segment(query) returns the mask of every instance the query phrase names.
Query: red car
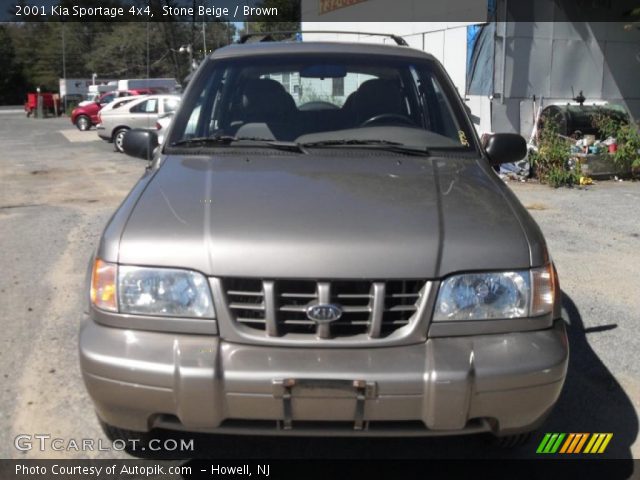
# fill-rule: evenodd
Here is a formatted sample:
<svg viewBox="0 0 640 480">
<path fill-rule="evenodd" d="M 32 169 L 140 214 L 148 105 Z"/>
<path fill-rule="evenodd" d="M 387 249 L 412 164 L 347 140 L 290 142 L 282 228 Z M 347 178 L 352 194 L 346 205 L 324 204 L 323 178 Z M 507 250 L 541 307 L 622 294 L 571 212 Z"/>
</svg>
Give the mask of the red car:
<svg viewBox="0 0 640 480">
<path fill-rule="evenodd" d="M 155 93 L 154 89 L 131 89 L 123 91 L 113 91 L 104 93 L 93 103 L 80 107 L 75 108 L 71 114 L 71 121 L 79 130 L 84 131 L 88 130 L 93 126 L 99 124 L 99 119 L 98 114 L 102 107 L 116 98 L 139 95 L 146 95 Z"/>
</svg>

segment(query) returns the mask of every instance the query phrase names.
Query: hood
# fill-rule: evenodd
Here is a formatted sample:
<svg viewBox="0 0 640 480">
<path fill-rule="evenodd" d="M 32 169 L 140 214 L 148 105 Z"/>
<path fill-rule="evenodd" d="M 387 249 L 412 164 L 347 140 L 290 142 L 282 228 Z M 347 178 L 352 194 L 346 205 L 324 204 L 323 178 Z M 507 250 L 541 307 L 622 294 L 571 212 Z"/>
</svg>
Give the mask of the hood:
<svg viewBox="0 0 640 480">
<path fill-rule="evenodd" d="M 529 267 L 529 247 L 521 226 L 496 182 L 473 160 L 409 157 L 382 152 L 334 153 L 299 155 L 281 152 L 258 155 L 169 156 L 144 191 L 132 212 L 121 237 L 119 263 L 190 268 L 209 275 L 273 278 L 435 278 L 454 271 Z"/>
</svg>

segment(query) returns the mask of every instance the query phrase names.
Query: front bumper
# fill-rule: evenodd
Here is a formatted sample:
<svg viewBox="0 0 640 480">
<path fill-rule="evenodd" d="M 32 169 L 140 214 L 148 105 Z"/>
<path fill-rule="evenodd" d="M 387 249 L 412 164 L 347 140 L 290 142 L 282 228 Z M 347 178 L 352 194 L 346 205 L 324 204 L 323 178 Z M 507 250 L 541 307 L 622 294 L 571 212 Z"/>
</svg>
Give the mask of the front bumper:
<svg viewBox="0 0 640 480">
<path fill-rule="evenodd" d="M 111 141 L 111 137 L 110 136 L 107 132 L 104 126 L 100 123 L 99 122 L 96 126 L 97 133 L 100 138 L 106 141 Z"/>
<path fill-rule="evenodd" d="M 556 321 L 550 330 L 464 337 L 434 338 L 416 345 L 381 348 L 284 348 L 245 345 L 226 342 L 215 336 L 160 333 L 105 327 L 85 318 L 80 335 L 80 360 L 86 386 L 102 419 L 116 427 L 141 431 L 162 427 L 208 432 L 331 435 L 440 435 L 490 431 L 501 436 L 535 429 L 557 401 L 565 378 L 568 360 L 568 345 L 563 321 Z"/>
</svg>

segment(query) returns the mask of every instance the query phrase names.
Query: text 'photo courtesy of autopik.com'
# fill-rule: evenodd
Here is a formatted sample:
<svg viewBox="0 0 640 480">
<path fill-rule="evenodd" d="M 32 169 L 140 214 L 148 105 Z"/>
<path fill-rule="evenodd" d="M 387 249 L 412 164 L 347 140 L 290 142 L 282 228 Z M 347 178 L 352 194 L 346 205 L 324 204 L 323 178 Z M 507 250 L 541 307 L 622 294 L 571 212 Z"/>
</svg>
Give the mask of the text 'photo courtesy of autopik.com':
<svg viewBox="0 0 640 480">
<path fill-rule="evenodd" d="M 640 281 L 640 3 L 636 0 L 113 0 L 1 0 L 0 23 L 0 314 L 0 479 L 373 478 L 459 478 L 482 471 L 495 478 L 634 478 L 640 475 L 638 425 L 640 398 Z"/>
</svg>

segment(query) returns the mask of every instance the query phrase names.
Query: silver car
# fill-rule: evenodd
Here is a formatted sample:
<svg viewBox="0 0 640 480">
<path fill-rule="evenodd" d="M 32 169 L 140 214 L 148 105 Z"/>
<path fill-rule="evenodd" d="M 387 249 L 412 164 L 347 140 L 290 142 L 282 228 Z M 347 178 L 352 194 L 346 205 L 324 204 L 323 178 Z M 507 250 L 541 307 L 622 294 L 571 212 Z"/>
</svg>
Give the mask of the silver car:
<svg viewBox="0 0 640 480">
<path fill-rule="evenodd" d="M 99 113 L 100 122 L 96 130 L 101 139 L 114 143 L 115 151 L 122 152 L 122 141 L 125 133 L 132 128 L 142 128 L 155 129 L 158 117 L 174 112 L 178 107 L 180 100 L 180 95 L 161 94 L 136 97 L 129 101 L 129 99 L 109 110 L 104 110 Z"/>
<path fill-rule="evenodd" d="M 262 42 L 221 48 L 204 61 L 190 83 L 162 146 L 158 146 L 156 131 L 132 130 L 123 139 L 124 152 L 150 161 L 149 167 L 107 224 L 89 267 L 86 308 L 79 337 L 81 370 L 101 423 L 112 438 L 145 437 L 152 428 L 276 435 L 450 435 L 489 432 L 513 445 L 539 426 L 555 405 L 565 381 L 569 352 L 565 326 L 560 313 L 560 286 L 542 231 L 492 167 L 524 157 L 527 145 L 518 134 L 493 134 L 481 144 L 456 90 L 440 63 L 429 54 L 403 46 L 348 43 Z"/>
</svg>

